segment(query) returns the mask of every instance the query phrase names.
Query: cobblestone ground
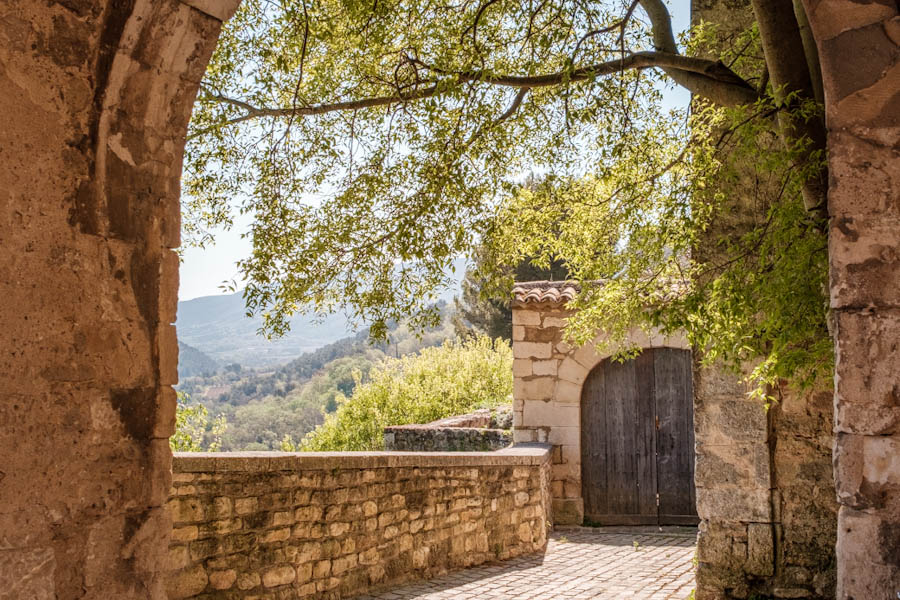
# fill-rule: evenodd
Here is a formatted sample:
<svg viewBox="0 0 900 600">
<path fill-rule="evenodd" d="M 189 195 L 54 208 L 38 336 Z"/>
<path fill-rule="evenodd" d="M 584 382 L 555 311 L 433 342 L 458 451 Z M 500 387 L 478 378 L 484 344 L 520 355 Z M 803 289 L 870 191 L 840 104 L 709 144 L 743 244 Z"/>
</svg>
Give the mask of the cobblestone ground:
<svg viewBox="0 0 900 600">
<path fill-rule="evenodd" d="M 693 561 L 696 533 L 686 527 L 660 532 L 654 528 L 617 529 L 603 528 L 565 528 L 552 532 L 546 553 L 521 557 L 500 563 L 463 570 L 427 581 L 414 583 L 377 594 L 364 596 L 356 600 L 467 600 L 500 599 L 508 600 L 599 599 L 633 598 L 637 600 L 686 599 L 694 586 Z"/>
</svg>

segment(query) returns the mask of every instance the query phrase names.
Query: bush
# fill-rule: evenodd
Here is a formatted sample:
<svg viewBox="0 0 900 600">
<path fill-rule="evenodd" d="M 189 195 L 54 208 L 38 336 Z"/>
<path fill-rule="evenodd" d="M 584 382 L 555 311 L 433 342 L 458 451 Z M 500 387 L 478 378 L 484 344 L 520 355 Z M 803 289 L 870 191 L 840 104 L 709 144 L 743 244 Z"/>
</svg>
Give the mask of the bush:
<svg viewBox="0 0 900 600">
<path fill-rule="evenodd" d="M 221 414 L 210 420 L 207 408 L 200 403 L 192 403 L 190 397 L 186 394 L 179 392 L 177 399 L 176 426 L 175 433 L 169 438 L 171 450 L 186 452 L 217 451 L 221 449 L 221 437 L 227 428 L 227 422 L 225 416 Z"/>
<path fill-rule="evenodd" d="M 350 399 L 339 395 L 337 412 L 326 416 L 326 421 L 302 440 L 300 449 L 310 451 L 383 450 L 383 429 L 387 426 L 428 422 L 447 417 L 466 413 L 479 408 L 490 408 L 507 403 L 512 392 L 512 351 L 505 341 L 482 337 L 463 341 L 445 342 L 442 346 L 422 349 L 419 353 L 396 359 L 389 358 L 369 372 L 369 382 L 357 385 Z M 292 449 L 291 440 L 285 440 L 284 449 Z"/>
</svg>

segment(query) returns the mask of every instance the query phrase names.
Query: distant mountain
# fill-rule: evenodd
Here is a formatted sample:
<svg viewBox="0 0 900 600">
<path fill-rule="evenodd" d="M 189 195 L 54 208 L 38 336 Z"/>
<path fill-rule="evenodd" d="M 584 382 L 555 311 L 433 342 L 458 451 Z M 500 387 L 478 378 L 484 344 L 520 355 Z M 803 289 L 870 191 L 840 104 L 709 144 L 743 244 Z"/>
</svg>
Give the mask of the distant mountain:
<svg viewBox="0 0 900 600">
<path fill-rule="evenodd" d="M 195 347 L 189 345 L 179 341 L 178 345 L 179 349 L 178 372 L 179 380 L 184 380 L 185 378 L 199 376 L 209 376 L 213 374 L 221 367 L 220 363 Z"/>
<path fill-rule="evenodd" d="M 179 302 L 176 326 L 179 341 L 195 348 L 222 364 L 237 363 L 245 367 L 260 368 L 269 368 L 285 364 L 303 354 L 356 334 L 350 322 L 341 314 L 332 314 L 320 319 L 307 315 L 296 315 L 291 321 L 291 331 L 282 338 L 270 341 L 256 333 L 262 325 L 262 317 L 247 318 L 243 295 L 239 292 L 232 294 L 206 296 Z M 459 283 L 465 271 L 465 259 L 459 256 L 448 269 L 446 274 L 451 285 L 437 299 L 450 303 L 459 290 Z"/>
<path fill-rule="evenodd" d="M 195 348 L 222 364 L 236 363 L 249 367 L 270 367 L 285 363 L 306 352 L 310 352 L 354 333 L 350 324 L 344 316 L 339 314 L 329 315 L 317 323 L 315 317 L 297 315 L 291 322 L 291 331 L 282 338 L 270 341 L 256 333 L 262 325 L 262 317 L 247 318 L 242 293 L 201 297 L 179 303 L 176 326 L 179 341 Z"/>
</svg>

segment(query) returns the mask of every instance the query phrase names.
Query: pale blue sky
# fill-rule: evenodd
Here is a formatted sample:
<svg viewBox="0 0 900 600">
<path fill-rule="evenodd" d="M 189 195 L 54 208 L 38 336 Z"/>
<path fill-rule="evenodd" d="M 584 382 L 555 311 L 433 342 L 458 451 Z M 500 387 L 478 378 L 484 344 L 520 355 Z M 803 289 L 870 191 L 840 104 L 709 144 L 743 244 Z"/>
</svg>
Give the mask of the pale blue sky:
<svg viewBox="0 0 900 600">
<path fill-rule="evenodd" d="M 236 218 L 234 227 L 228 231 L 217 231 L 215 243 L 204 249 L 185 247 L 180 272 L 179 300 L 186 300 L 201 296 L 216 295 L 224 292 L 219 288 L 225 282 L 229 282 L 239 274 L 235 262 L 249 255 L 251 248 L 249 239 L 241 239 L 241 233 L 248 230 L 252 218 L 246 215 Z M 675 0 L 669 2 L 675 32 L 686 30 L 689 24 L 689 0 Z M 689 93 L 681 87 L 665 91 L 665 101 L 672 106 L 685 106 L 689 100 Z"/>
</svg>

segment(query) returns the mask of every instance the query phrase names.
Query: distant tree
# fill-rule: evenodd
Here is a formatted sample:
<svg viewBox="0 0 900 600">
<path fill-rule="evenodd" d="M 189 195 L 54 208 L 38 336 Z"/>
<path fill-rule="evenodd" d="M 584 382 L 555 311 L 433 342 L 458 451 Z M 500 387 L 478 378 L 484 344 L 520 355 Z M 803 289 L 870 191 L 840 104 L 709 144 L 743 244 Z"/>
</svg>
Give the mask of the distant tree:
<svg viewBox="0 0 900 600">
<path fill-rule="evenodd" d="M 221 436 L 227 431 L 227 419 L 221 414 L 210 420 L 207 408 L 201 404 L 191 402 L 190 397 L 183 393 L 178 393 L 176 416 L 176 431 L 170 438 L 170 445 L 173 451 L 191 452 L 214 451 L 221 449 Z"/>
<path fill-rule="evenodd" d="M 461 337 L 469 335 L 485 335 L 491 338 L 502 338 L 508 341 L 512 340 L 512 313 L 510 305 L 511 290 L 507 288 L 497 289 L 494 268 L 488 268 L 492 264 L 503 264 L 503 258 L 492 255 L 488 247 L 483 244 L 475 251 L 473 264 L 469 266 L 461 283 L 461 294 L 454 299 L 455 311 L 452 318 L 455 333 Z M 557 259 L 550 259 L 546 267 L 536 264 L 532 258 L 524 258 L 514 267 L 504 269 L 515 281 L 562 280 L 568 279 L 569 273 L 562 261 Z M 484 271 L 491 271 L 492 275 L 486 275 Z"/>
</svg>

